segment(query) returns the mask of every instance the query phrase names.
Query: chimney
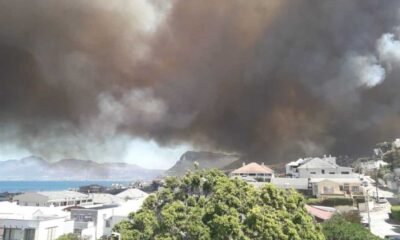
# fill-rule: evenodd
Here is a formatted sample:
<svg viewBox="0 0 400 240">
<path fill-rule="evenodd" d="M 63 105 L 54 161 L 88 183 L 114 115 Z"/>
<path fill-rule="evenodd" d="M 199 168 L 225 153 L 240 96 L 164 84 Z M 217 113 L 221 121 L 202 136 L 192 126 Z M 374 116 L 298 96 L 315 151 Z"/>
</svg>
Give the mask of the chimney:
<svg viewBox="0 0 400 240">
<path fill-rule="evenodd" d="M 263 161 L 261 165 L 264 166 L 264 162 Z"/>
<path fill-rule="evenodd" d="M 244 161 L 242 164 L 243 167 L 246 165 Z"/>
</svg>

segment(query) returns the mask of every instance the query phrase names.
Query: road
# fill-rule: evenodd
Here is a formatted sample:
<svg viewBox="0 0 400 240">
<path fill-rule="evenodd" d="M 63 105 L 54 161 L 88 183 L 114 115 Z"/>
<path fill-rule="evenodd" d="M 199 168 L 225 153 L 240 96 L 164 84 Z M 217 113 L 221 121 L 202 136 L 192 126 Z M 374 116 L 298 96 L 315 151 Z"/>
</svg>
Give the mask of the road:
<svg viewBox="0 0 400 240">
<path fill-rule="evenodd" d="M 370 225 L 371 227 L 371 231 L 373 234 L 383 238 L 386 235 L 393 235 L 400 234 L 400 225 L 394 223 L 389 219 L 390 207 L 391 207 L 390 203 L 378 204 L 376 203 L 373 209 L 370 210 L 370 215 L 371 221 Z M 379 188 L 378 192 L 378 196 L 388 198 L 393 197 L 393 193 Z M 368 188 L 370 196 L 376 196 L 376 187 L 370 185 Z M 361 215 L 363 219 L 363 222 L 367 222 L 368 216 L 367 212 L 362 212 Z"/>
</svg>

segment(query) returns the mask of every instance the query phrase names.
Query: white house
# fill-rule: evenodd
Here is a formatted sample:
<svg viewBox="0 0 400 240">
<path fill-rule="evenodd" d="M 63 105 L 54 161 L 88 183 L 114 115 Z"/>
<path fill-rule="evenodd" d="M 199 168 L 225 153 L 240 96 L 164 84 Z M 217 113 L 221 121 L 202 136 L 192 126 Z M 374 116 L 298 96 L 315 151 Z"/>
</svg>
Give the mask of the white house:
<svg viewBox="0 0 400 240">
<path fill-rule="evenodd" d="M 349 167 L 342 167 L 336 164 L 336 158 L 331 156 L 327 157 L 325 156 L 322 158 L 314 158 L 300 159 L 297 161 L 285 165 L 287 170 L 286 174 L 293 177 L 304 178 L 344 178 L 355 177 L 357 176 L 353 173 L 353 169 Z"/>
<path fill-rule="evenodd" d="M 383 161 L 384 160 L 370 160 L 366 161 L 362 161 L 358 163 L 356 167 L 360 168 L 363 173 L 367 173 L 373 171 L 378 170 L 383 167 L 388 165 L 388 163 Z"/>
<path fill-rule="evenodd" d="M 6 202 L 0 202 L 0 239 L 5 240 L 55 240 L 61 235 L 71 233 L 73 232 L 73 221 L 71 221 L 68 212 L 64 212 L 61 208 L 47 207 L 40 207 L 20 206 L 14 203 Z"/>
<path fill-rule="evenodd" d="M 288 177 L 292 177 L 297 178 L 299 177 L 298 168 L 298 167 L 306 161 L 310 160 L 313 158 L 309 158 L 303 159 L 301 158 L 297 160 L 289 163 L 285 165 L 286 174 Z"/>
<path fill-rule="evenodd" d="M 52 206 L 56 207 L 61 206 L 72 206 L 77 205 L 92 204 L 92 199 L 88 195 L 81 193 L 73 191 L 45 191 L 41 192 L 29 192 L 18 195 L 13 198 L 13 201 L 16 201 L 18 205 L 25 206 L 48 206 L 46 207 Z"/>
<path fill-rule="evenodd" d="M 244 163 L 242 167 L 235 170 L 230 173 L 230 176 L 234 177 L 237 176 L 241 177 L 245 179 L 249 177 L 250 177 L 256 180 L 259 179 L 262 181 L 271 181 L 272 178 L 274 178 L 274 171 L 266 166 L 265 166 L 263 162 L 261 165 L 257 163 L 253 162 L 252 163 L 245 165 Z"/>
<path fill-rule="evenodd" d="M 95 240 L 104 237 L 110 236 L 112 232 L 112 228 L 117 224 L 123 220 L 127 220 L 129 213 L 138 211 L 146 197 L 142 197 L 134 200 L 129 200 L 125 202 L 121 202 L 117 204 L 108 204 L 93 206 L 77 207 L 71 209 L 71 217 L 74 221 L 74 233 L 80 236 L 85 239 L 90 240 Z"/>
</svg>

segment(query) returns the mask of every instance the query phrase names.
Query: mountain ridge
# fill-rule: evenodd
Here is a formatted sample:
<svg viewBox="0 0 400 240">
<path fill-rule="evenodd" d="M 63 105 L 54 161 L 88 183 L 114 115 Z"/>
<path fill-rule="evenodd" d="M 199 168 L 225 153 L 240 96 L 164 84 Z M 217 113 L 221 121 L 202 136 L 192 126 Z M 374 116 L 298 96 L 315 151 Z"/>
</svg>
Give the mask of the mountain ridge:
<svg viewBox="0 0 400 240">
<path fill-rule="evenodd" d="M 130 164 L 121 162 L 116 162 L 98 163 L 91 160 L 69 159 L 64 159 L 54 162 L 49 162 L 40 157 L 34 156 L 27 157 L 17 160 L 12 160 L 0 161 L 0 180 L 90 180 L 124 179 L 141 180 L 148 180 L 156 178 L 163 174 L 164 170 L 154 169 L 147 169 L 134 164 Z"/>
</svg>

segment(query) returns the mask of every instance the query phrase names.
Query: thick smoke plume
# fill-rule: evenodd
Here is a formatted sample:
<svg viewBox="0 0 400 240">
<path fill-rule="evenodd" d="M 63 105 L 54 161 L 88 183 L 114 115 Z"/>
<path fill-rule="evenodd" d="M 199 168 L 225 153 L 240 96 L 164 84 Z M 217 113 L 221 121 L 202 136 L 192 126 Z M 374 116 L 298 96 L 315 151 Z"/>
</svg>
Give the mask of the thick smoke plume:
<svg viewBox="0 0 400 240">
<path fill-rule="evenodd" d="M 131 138 L 154 140 L 162 146 L 175 146 L 186 142 L 197 148 L 240 153 L 254 159 L 272 162 L 285 161 L 297 156 L 314 155 L 327 153 L 355 155 L 368 153 L 376 142 L 400 135 L 400 80 L 399 1 L 341 1 L 223 0 L 219 1 L 177 0 L 173 1 L 151 0 L 80 1 L 76 0 L 51 1 L 47 0 L 0 0 L 0 141 L 2 145 L 22 149 L 49 157 L 74 155 L 97 159 L 111 159 L 120 153 Z"/>
</svg>

